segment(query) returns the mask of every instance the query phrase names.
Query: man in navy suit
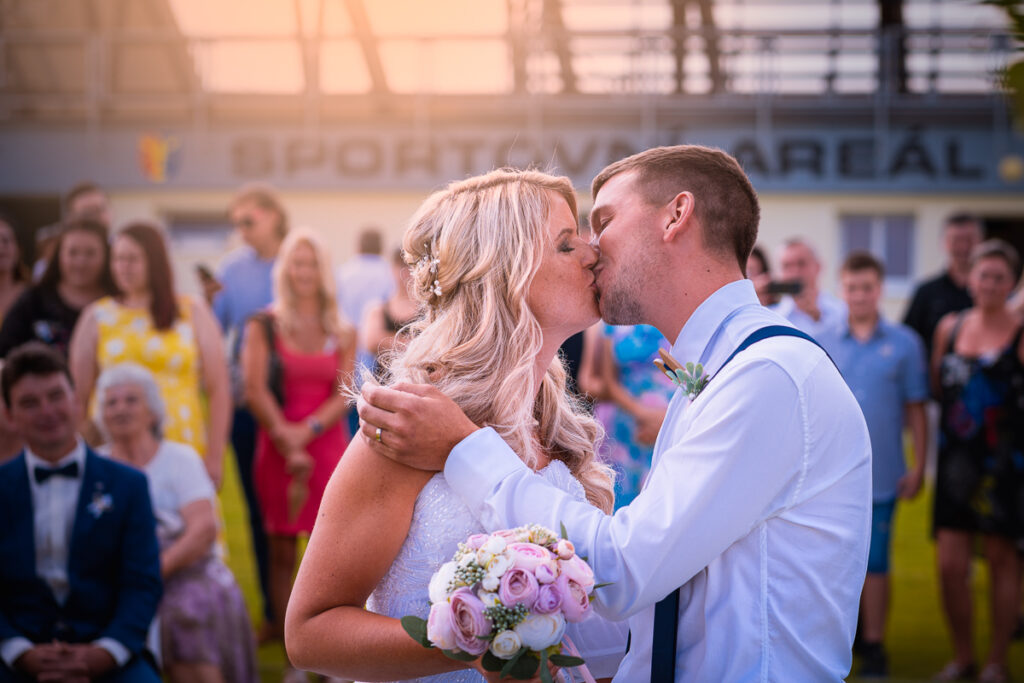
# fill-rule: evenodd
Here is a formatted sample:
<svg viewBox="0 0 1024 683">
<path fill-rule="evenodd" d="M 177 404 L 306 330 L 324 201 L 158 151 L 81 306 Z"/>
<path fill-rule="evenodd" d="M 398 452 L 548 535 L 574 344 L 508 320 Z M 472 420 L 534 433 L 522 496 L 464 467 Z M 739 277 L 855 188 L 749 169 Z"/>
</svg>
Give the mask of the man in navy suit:
<svg viewBox="0 0 1024 683">
<path fill-rule="evenodd" d="M 40 343 L 29 343 L 9 353 L 0 376 L 0 388 L 11 423 L 27 444 L 22 453 L 0 468 L 0 681 L 94 681 L 159 683 L 159 676 L 143 653 L 147 630 L 154 617 L 162 591 L 155 526 L 145 474 L 92 453 L 75 431 L 79 416 L 67 366 L 56 352 Z"/>
</svg>

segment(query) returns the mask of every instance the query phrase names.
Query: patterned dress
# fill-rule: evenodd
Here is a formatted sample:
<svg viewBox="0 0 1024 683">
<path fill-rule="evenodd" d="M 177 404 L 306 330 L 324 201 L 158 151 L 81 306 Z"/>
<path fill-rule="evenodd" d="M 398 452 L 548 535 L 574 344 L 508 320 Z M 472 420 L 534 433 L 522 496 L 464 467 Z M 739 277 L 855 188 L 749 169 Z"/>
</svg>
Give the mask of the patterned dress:
<svg viewBox="0 0 1024 683">
<path fill-rule="evenodd" d="M 998 535 L 1017 541 L 1024 539 L 1024 370 L 1017 352 L 1024 328 L 1018 329 L 1011 343 L 999 352 L 981 357 L 968 357 L 955 352 L 955 341 L 962 322 L 962 315 L 954 327 L 940 365 L 940 388 L 941 412 L 939 452 L 934 509 L 934 527 Z"/>
<path fill-rule="evenodd" d="M 200 364 L 199 351 L 191 318 L 191 302 L 187 296 L 178 298 L 179 316 L 168 330 L 160 331 L 155 329 L 148 310 L 123 306 L 110 296 L 95 303 L 95 314 L 98 331 L 97 359 L 100 372 L 116 363 L 133 362 L 149 369 L 160 388 L 166 411 L 163 432 L 164 439 L 188 444 L 202 456 L 206 454 L 207 441 L 200 396 Z"/>
<path fill-rule="evenodd" d="M 624 326 L 604 325 L 603 334 L 610 343 L 620 382 L 627 391 L 648 406 L 666 408 L 676 386 L 652 364 L 657 357 L 659 348 L 669 351 L 670 345 L 656 328 L 646 325 Z M 636 422 L 632 416 L 611 403 L 599 403 L 595 409 L 595 414 L 606 430 L 607 438 L 602 447 L 603 455 L 616 472 L 615 507 L 619 508 L 629 503 L 639 493 L 650 466 L 654 444 L 641 444 L 635 440 Z"/>
</svg>

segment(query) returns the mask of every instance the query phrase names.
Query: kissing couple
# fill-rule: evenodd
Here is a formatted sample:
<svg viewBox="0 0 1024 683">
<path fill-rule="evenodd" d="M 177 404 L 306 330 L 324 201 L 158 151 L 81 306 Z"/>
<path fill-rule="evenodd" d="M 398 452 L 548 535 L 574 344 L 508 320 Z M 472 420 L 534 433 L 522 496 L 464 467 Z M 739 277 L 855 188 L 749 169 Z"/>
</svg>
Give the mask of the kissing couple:
<svg viewBox="0 0 1024 683">
<path fill-rule="evenodd" d="M 744 268 L 757 236 L 759 206 L 755 191 L 736 159 L 717 149 L 686 145 L 651 149 L 608 165 L 593 181 L 592 243 L 579 235 L 576 195 L 569 180 L 534 171 L 500 170 L 454 183 L 425 200 L 405 233 L 403 246 L 423 315 L 407 329 L 407 344 L 387 360 L 388 378 L 383 385 L 364 385 L 359 411 L 363 438 L 353 439 L 330 481 L 286 611 L 286 647 L 294 665 L 349 680 L 497 681 L 476 662 L 458 662 L 411 639 L 398 621 L 403 615 L 427 616 L 429 578 L 470 534 L 532 524 L 566 528 L 578 554 L 587 558 L 598 580 L 593 615 L 569 631 L 595 677 L 620 683 L 676 681 L 841 681 L 847 676 L 868 552 L 871 493 L 870 444 L 861 410 L 828 356 L 813 340 L 761 305 Z M 600 319 L 612 324 L 651 324 L 672 342 L 671 355 L 680 365 L 700 363 L 707 373 L 674 393 L 655 446 L 651 470 L 642 493 L 613 514 L 612 473 L 595 454 L 600 427 L 568 390 L 559 345 Z"/>
</svg>

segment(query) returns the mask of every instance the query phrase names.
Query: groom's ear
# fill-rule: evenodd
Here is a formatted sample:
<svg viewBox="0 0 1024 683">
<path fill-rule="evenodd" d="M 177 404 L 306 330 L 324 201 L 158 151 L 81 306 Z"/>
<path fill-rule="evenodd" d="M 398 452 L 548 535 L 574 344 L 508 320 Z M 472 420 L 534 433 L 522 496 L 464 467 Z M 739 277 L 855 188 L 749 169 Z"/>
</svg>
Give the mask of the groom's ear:
<svg viewBox="0 0 1024 683">
<path fill-rule="evenodd" d="M 695 203 L 694 195 L 687 190 L 676 195 L 666 207 L 668 221 L 665 227 L 663 235 L 663 241 L 672 242 L 683 236 L 694 224 L 692 220 Z"/>
</svg>

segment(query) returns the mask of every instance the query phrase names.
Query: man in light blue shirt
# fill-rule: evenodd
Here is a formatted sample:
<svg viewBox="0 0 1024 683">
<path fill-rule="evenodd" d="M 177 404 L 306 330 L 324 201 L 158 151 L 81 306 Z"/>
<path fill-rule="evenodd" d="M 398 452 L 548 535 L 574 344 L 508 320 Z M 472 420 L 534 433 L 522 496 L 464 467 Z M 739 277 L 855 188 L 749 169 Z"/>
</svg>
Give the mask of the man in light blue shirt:
<svg viewBox="0 0 1024 683">
<path fill-rule="evenodd" d="M 807 242 L 799 238 L 792 238 L 786 242 L 780 253 L 779 262 L 782 281 L 799 283 L 802 289 L 796 294 L 785 297 L 772 308 L 793 325 L 817 339 L 822 333 L 834 327 L 847 317 L 846 305 L 838 298 L 821 290 L 819 284 L 821 265 L 815 249 Z"/>
<path fill-rule="evenodd" d="M 867 573 L 861 604 L 861 677 L 887 676 L 887 656 L 882 645 L 888 608 L 890 530 L 896 499 L 912 499 L 920 490 L 924 474 L 927 435 L 925 405 L 928 394 L 924 346 L 918 335 L 906 326 L 888 321 L 878 312 L 884 272 L 881 263 L 867 251 L 849 254 L 841 269 L 841 292 L 849 310 L 848 318 L 820 336 L 819 340 L 832 356 L 863 411 L 868 426 L 872 450 L 873 518 Z M 903 429 L 905 423 L 910 427 L 914 466 L 909 473 L 904 462 Z"/>
<path fill-rule="evenodd" d="M 246 186 L 233 199 L 229 209 L 231 222 L 238 230 L 245 245 L 231 252 L 223 261 L 217 274 L 221 288 L 213 300 L 213 309 L 223 329 L 229 345 L 229 361 L 235 409 L 232 425 L 231 440 L 248 508 L 250 528 L 267 624 L 273 623 L 269 598 L 267 541 L 252 476 L 256 439 L 256 421 L 242 400 L 241 377 L 239 358 L 243 332 L 248 317 L 270 305 L 273 297 L 272 271 L 277 255 L 288 229 L 287 216 L 280 200 L 270 188 L 259 186 Z M 280 634 L 270 633 L 265 624 L 260 634 L 260 640 L 280 638 Z"/>
</svg>

